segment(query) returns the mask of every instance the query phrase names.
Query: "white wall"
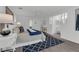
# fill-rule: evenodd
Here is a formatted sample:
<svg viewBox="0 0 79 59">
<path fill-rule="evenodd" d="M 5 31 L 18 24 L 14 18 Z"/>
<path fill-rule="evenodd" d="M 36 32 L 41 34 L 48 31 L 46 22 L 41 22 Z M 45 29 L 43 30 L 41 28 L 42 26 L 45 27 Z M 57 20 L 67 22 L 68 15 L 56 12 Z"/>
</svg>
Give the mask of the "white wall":
<svg viewBox="0 0 79 59">
<path fill-rule="evenodd" d="M 60 14 L 64 12 L 68 12 L 68 18 L 66 23 L 65 24 L 61 24 L 60 30 L 61 32 L 61 37 L 74 42 L 77 43 L 79 43 L 79 31 L 76 31 L 75 28 L 76 21 L 75 16 L 75 9 L 79 8 L 79 7 L 75 7 L 70 9 L 62 11 L 61 10 L 57 13 L 55 14 Z"/>
<path fill-rule="evenodd" d="M 53 35 L 59 31 L 60 23 L 57 19 L 58 18 L 51 16 L 53 17 L 49 17 L 49 28 L 50 26 L 48 33 L 52 34 Z"/>
<path fill-rule="evenodd" d="M 75 28 L 76 24 L 75 26 L 76 22 L 75 11 L 75 9 L 79 8 L 79 7 L 74 7 L 72 8 L 71 8 L 63 10 L 59 10 L 59 12 L 56 12 L 53 16 L 64 13 L 65 12 L 69 13 L 68 14 L 68 18 L 66 23 L 64 24 L 60 24 L 60 28 L 59 29 L 61 33 L 61 37 L 76 43 L 79 43 L 79 31 L 76 31 Z M 52 31 L 52 25 L 49 24 L 49 21 L 47 24 L 48 29 L 48 33 L 50 33 L 51 35 Z M 50 18 L 50 17 L 49 16 L 49 18 Z M 48 20 L 47 19 L 47 21 L 48 21 Z"/>
<path fill-rule="evenodd" d="M 4 6 L 0 6 L 0 13 L 5 13 L 5 7 Z"/>
<path fill-rule="evenodd" d="M 75 8 L 72 9 L 68 11 L 68 16 L 67 23 L 61 26 L 61 33 L 62 37 L 63 37 L 69 40 L 74 42 L 79 43 L 79 31 L 76 31 L 75 28 L 76 21 L 75 12 Z"/>
</svg>

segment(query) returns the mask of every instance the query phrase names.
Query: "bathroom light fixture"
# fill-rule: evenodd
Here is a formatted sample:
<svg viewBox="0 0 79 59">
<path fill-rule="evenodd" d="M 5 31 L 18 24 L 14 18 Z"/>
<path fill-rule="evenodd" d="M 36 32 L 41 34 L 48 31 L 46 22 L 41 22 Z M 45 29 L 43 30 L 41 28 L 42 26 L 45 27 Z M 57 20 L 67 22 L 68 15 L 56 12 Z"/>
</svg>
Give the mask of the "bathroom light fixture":
<svg viewBox="0 0 79 59">
<path fill-rule="evenodd" d="M 8 14 L 0 14 L 0 23 L 13 23 L 13 16 Z"/>
</svg>

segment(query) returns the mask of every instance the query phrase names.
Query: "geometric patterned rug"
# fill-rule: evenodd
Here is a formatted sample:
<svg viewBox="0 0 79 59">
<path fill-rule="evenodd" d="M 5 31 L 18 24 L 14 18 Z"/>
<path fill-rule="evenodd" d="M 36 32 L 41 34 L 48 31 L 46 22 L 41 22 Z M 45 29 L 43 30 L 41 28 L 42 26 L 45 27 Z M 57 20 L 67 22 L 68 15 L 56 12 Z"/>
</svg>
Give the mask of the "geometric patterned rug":
<svg viewBox="0 0 79 59">
<path fill-rule="evenodd" d="M 23 46 L 23 52 L 38 52 L 44 49 L 57 45 L 63 43 L 64 41 L 58 39 L 52 38 L 47 38 L 45 41 L 36 43 L 35 44 L 27 45 L 28 46 Z"/>
</svg>

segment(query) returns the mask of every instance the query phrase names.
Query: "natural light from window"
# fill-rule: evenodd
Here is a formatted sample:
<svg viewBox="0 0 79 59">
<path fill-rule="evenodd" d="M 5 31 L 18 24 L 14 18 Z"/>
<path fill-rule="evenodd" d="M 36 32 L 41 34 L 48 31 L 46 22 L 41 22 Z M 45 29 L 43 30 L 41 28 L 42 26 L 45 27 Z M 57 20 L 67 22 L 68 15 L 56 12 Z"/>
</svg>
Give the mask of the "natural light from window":
<svg viewBox="0 0 79 59">
<path fill-rule="evenodd" d="M 57 15 L 50 18 L 49 23 L 52 24 L 52 20 L 54 20 L 64 23 L 62 24 L 66 23 L 67 17 L 68 19 L 68 14 L 67 13 L 64 13 Z"/>
<path fill-rule="evenodd" d="M 32 27 L 32 20 L 29 21 L 29 26 Z"/>
</svg>

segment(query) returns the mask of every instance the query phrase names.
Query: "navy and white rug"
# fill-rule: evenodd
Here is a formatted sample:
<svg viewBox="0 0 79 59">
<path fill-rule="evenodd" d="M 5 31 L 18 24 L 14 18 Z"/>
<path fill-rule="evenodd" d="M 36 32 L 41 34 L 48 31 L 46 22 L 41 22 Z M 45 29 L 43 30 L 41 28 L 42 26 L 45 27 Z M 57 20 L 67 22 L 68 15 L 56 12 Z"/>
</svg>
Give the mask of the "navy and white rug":
<svg viewBox="0 0 79 59">
<path fill-rule="evenodd" d="M 46 41 L 40 42 L 26 46 L 23 47 L 23 52 L 38 52 L 44 49 L 57 45 L 63 43 L 63 41 L 58 39 L 53 38 L 49 38 L 49 39 L 44 40 Z"/>
</svg>

